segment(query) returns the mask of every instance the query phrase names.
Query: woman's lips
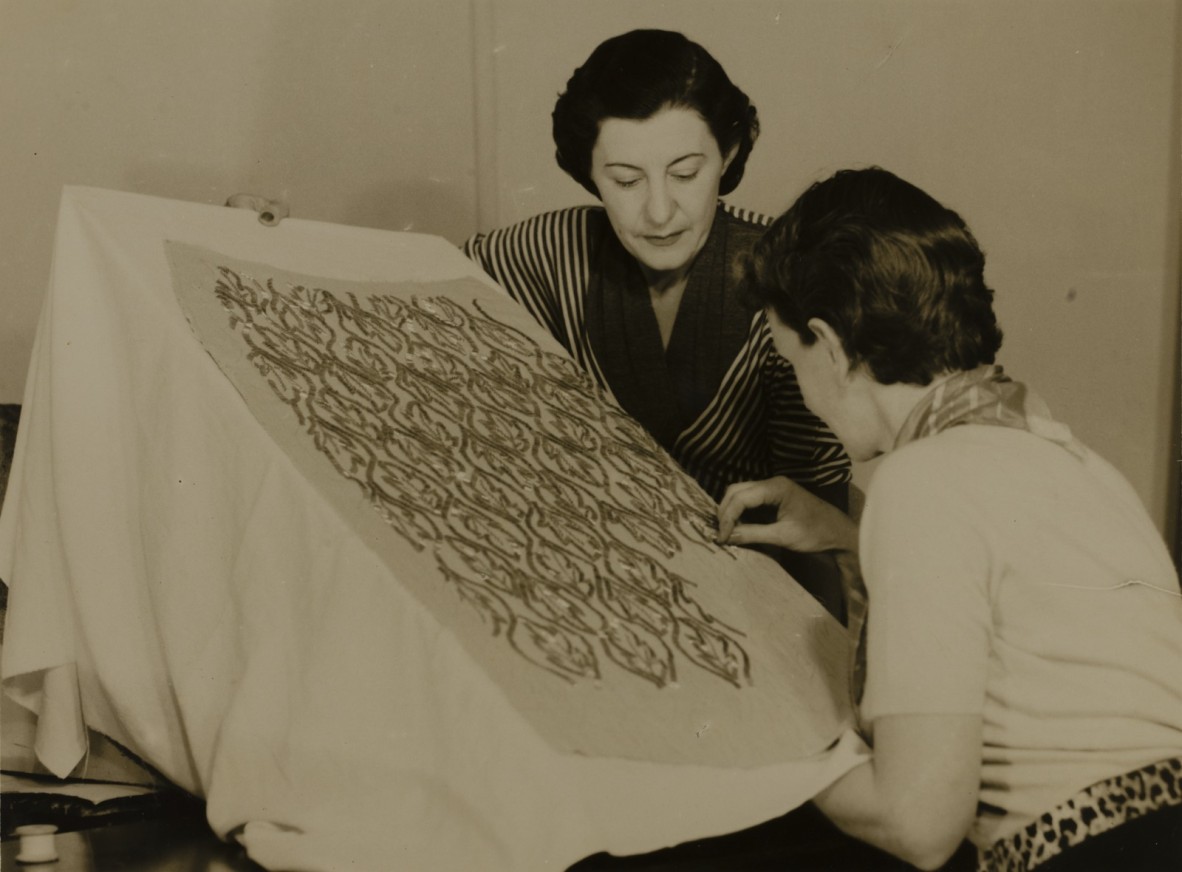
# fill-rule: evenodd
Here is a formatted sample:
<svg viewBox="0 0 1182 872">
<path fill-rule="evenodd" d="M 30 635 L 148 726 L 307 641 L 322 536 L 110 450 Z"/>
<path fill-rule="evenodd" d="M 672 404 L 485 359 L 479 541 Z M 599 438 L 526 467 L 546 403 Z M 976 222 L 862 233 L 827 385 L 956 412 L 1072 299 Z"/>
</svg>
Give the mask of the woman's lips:
<svg viewBox="0 0 1182 872">
<path fill-rule="evenodd" d="M 649 244 L 659 247 L 668 247 L 673 245 L 678 241 L 685 231 L 679 231 L 665 235 L 647 235 L 644 237 Z"/>
</svg>

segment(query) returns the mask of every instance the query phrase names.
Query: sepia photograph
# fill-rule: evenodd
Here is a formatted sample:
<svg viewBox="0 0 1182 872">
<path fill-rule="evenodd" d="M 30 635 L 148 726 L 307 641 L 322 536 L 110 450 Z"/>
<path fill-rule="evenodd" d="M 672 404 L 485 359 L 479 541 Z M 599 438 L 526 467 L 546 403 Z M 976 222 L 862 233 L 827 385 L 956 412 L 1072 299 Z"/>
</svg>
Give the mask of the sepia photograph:
<svg viewBox="0 0 1182 872">
<path fill-rule="evenodd" d="M 0 868 L 106 872 L 1075 872 L 1182 870 L 1182 4 L 1177 0 L 0 0 L 0 843 Z"/>
</svg>

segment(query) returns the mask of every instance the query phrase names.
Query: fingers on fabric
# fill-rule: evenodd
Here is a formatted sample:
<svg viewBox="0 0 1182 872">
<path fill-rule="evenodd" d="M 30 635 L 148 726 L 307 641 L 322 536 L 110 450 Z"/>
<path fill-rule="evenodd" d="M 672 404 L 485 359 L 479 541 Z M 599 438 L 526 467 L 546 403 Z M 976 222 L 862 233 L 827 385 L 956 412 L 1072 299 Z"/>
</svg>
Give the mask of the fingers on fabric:
<svg viewBox="0 0 1182 872">
<path fill-rule="evenodd" d="M 781 546 L 783 538 L 777 524 L 736 524 L 730 532 L 727 544 L 736 545 L 772 545 Z"/>
<path fill-rule="evenodd" d="M 238 193 L 229 197 L 226 202 L 226 206 L 253 210 L 258 213 L 260 223 L 269 226 L 275 226 L 290 214 L 290 208 L 285 202 L 278 200 L 273 200 L 257 195 L 246 193 Z"/>
<path fill-rule="evenodd" d="M 780 503 L 779 495 L 786 484 L 790 484 L 787 479 L 775 478 L 770 480 L 737 483 L 728 487 L 719 505 L 718 512 L 718 541 L 739 544 L 746 541 L 759 541 L 751 539 L 739 540 L 735 535 L 738 522 L 744 512 L 763 505 Z"/>
<path fill-rule="evenodd" d="M 744 492 L 750 490 L 752 483 L 746 482 L 729 485 L 718 505 L 717 513 L 718 525 L 717 538 L 719 542 L 733 541 L 733 530 L 735 525 L 745 508 Z"/>
</svg>

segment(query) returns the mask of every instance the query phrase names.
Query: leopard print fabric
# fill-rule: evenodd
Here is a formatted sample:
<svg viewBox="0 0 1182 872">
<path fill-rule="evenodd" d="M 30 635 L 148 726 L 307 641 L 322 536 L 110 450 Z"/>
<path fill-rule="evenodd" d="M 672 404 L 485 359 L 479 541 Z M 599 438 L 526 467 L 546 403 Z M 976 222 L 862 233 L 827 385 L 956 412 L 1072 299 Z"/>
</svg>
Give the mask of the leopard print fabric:
<svg viewBox="0 0 1182 872">
<path fill-rule="evenodd" d="M 1095 784 L 1079 792 L 1014 835 L 997 841 L 979 855 L 978 872 L 1026 872 L 1090 837 L 1100 834 L 1138 817 L 1168 806 L 1182 805 L 1182 758 L 1172 758 Z"/>
</svg>

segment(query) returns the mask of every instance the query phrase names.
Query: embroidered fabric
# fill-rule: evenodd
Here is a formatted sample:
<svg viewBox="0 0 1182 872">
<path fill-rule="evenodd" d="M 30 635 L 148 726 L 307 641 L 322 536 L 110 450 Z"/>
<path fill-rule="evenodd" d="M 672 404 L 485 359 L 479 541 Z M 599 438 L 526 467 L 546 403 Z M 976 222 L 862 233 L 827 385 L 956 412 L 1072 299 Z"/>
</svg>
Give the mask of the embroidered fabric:
<svg viewBox="0 0 1182 872">
<path fill-rule="evenodd" d="M 398 587 L 411 593 L 554 746 L 580 753 L 746 766 L 814 754 L 829 746 L 845 723 L 844 639 L 837 623 L 816 620 L 816 605 L 765 556 L 716 544 L 712 501 L 638 423 L 626 415 L 516 304 L 481 282 L 352 282 L 288 272 L 173 241 L 165 246 L 174 274 L 174 289 L 194 332 L 259 422 L 313 488 L 390 569 Z M 620 730 L 618 711 L 641 712 Z"/>
<path fill-rule="evenodd" d="M 469 308 L 444 296 L 402 299 L 392 295 L 349 301 L 319 288 L 281 286 L 221 266 L 214 290 L 250 360 L 337 472 L 356 484 L 376 512 L 418 551 L 432 550 L 440 574 L 492 631 L 526 661 L 569 682 L 604 679 L 608 661 L 659 688 L 676 687 L 680 672 L 694 666 L 738 688 L 753 683 L 742 632 L 707 612 L 694 598 L 694 583 L 668 570 L 660 559 L 674 557 L 684 540 L 709 542 L 712 517 L 710 501 L 686 481 L 637 423 L 602 401 L 590 378 L 568 359 L 541 350 L 529 337 L 485 314 L 477 301 Z"/>
<path fill-rule="evenodd" d="M 1182 758 L 1171 758 L 1103 781 L 1086 788 L 1048 812 L 1019 832 L 995 843 L 978 856 L 978 872 L 1026 872 L 1093 837 L 1154 811 L 1171 806 L 1182 805 Z"/>
</svg>

